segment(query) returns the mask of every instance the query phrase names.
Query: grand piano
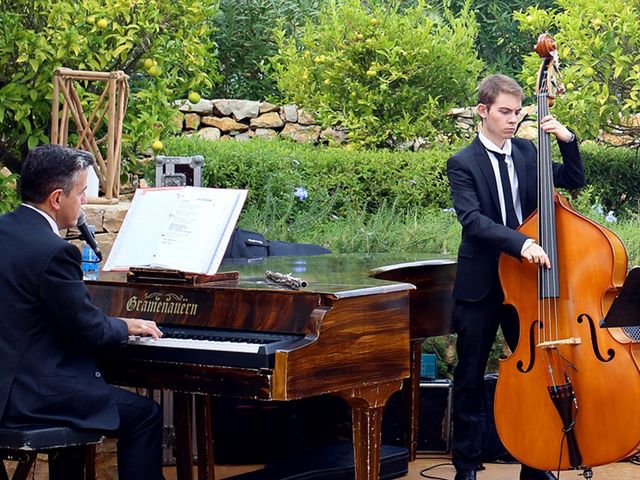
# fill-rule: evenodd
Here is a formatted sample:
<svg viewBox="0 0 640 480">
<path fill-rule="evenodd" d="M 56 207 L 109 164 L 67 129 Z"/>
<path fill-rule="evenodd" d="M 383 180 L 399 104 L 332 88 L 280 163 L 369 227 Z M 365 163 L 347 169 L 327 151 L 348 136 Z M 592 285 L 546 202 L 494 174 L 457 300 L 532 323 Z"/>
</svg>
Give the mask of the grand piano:
<svg viewBox="0 0 640 480">
<path fill-rule="evenodd" d="M 224 262 L 220 272 L 239 272 L 238 280 L 199 285 L 153 281 L 146 283 L 126 282 L 122 275 L 104 273 L 101 281 L 87 283 L 93 301 L 109 315 L 155 319 L 166 334 L 158 343 L 134 337 L 123 350 L 101 356 L 100 365 L 108 381 L 118 385 L 174 391 L 176 435 L 178 479 L 192 479 L 191 411 L 192 397 L 195 393 L 199 479 L 214 479 L 211 422 L 212 408 L 211 395 L 268 401 L 298 399 L 332 393 L 345 399 L 352 408 L 355 477 L 359 480 L 379 478 L 380 462 L 380 432 L 382 412 L 388 399 L 415 370 L 415 347 L 411 347 L 411 296 L 415 289 L 413 283 L 379 280 L 395 268 L 378 271 L 373 267 L 397 262 L 397 256 L 324 255 L 313 257 L 271 257 L 258 261 Z M 297 289 L 265 278 L 266 270 L 302 278 L 307 285 Z M 448 285 L 451 260 L 428 259 L 430 270 L 441 268 L 447 271 L 442 285 Z"/>
</svg>

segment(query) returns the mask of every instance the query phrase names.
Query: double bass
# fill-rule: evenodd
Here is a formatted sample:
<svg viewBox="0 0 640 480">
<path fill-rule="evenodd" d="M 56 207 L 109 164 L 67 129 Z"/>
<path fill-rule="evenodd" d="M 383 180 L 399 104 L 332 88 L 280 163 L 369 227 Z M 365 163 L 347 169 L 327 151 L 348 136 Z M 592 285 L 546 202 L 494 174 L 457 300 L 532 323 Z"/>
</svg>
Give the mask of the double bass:
<svg viewBox="0 0 640 480">
<path fill-rule="evenodd" d="M 557 49 L 552 36 L 544 34 L 539 37 L 535 51 L 543 58 L 536 84 L 538 127 L 538 209 L 517 229 L 543 246 L 550 260 L 551 268 L 523 262 L 503 254 L 499 261 L 499 273 L 505 296 L 505 303 L 516 309 L 520 328 L 518 344 L 511 355 L 500 361 L 494 404 L 497 431 L 506 449 L 521 462 L 542 470 L 583 469 L 585 478 L 592 476 L 591 467 L 614 462 L 636 453 L 640 442 L 640 377 L 634 350 L 638 348 L 621 330 L 600 329 L 598 325 L 623 282 L 627 271 L 627 255 L 623 243 L 613 232 L 579 214 L 564 197 L 554 190 L 549 134 L 540 129 L 540 120 L 549 114 L 549 107 L 559 88 Z"/>
</svg>

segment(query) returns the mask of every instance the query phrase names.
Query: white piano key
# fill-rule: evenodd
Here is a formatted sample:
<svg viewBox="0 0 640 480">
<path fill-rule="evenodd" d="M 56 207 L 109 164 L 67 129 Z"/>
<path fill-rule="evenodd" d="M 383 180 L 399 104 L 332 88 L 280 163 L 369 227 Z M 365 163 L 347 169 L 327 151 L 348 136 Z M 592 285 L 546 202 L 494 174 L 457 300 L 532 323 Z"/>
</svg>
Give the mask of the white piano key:
<svg viewBox="0 0 640 480">
<path fill-rule="evenodd" d="M 152 337 L 129 336 L 128 343 L 132 345 L 150 346 L 168 348 L 178 348 L 198 350 L 237 352 L 259 353 L 260 344 L 240 342 L 185 339 L 169 338 L 160 338 L 156 340 Z"/>
</svg>

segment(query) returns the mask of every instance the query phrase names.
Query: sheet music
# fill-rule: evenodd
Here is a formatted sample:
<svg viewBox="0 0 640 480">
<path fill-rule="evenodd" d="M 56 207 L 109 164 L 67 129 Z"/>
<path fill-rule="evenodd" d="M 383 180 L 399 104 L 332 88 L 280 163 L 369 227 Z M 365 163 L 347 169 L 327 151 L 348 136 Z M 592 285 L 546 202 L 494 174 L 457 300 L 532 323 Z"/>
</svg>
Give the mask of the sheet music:
<svg viewBox="0 0 640 480">
<path fill-rule="evenodd" d="M 193 187 L 141 189 L 137 191 L 103 270 L 125 270 L 133 266 L 170 268 L 192 273 L 204 273 L 212 275 L 217 271 L 245 200 L 247 190 L 197 188 Z"/>
</svg>

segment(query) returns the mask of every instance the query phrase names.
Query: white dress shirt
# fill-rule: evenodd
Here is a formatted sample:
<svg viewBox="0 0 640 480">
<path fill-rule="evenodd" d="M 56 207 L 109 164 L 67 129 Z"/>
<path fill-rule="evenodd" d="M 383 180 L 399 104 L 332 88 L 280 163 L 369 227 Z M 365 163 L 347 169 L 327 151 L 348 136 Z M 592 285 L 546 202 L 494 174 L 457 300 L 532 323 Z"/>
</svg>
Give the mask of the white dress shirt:
<svg viewBox="0 0 640 480">
<path fill-rule="evenodd" d="M 492 152 L 496 152 L 505 155 L 505 159 L 514 202 L 514 207 L 519 224 L 523 222 L 522 208 L 519 193 L 519 186 L 513 160 L 511 156 L 512 147 L 511 140 L 507 139 L 502 149 L 496 145 L 481 132 L 478 135 L 481 142 L 487 151 L 489 156 L 497 185 L 498 195 L 503 223 L 506 224 L 506 211 L 503 191 L 499 171 L 498 160 Z M 521 248 L 521 254 L 533 243 L 533 239 L 529 238 L 524 243 Z"/>
<path fill-rule="evenodd" d="M 506 140 L 504 145 L 501 149 L 480 132 L 479 138 L 488 153 L 496 181 L 503 224 L 506 224 L 506 212 L 504 196 L 499 171 L 498 160 L 492 152 L 496 152 L 505 155 L 505 160 L 509 177 L 514 205 L 515 212 L 519 223 L 523 221 L 521 202 L 520 200 L 518 179 L 516 174 L 513 160 L 511 156 L 512 145 L 510 139 Z"/>
</svg>

